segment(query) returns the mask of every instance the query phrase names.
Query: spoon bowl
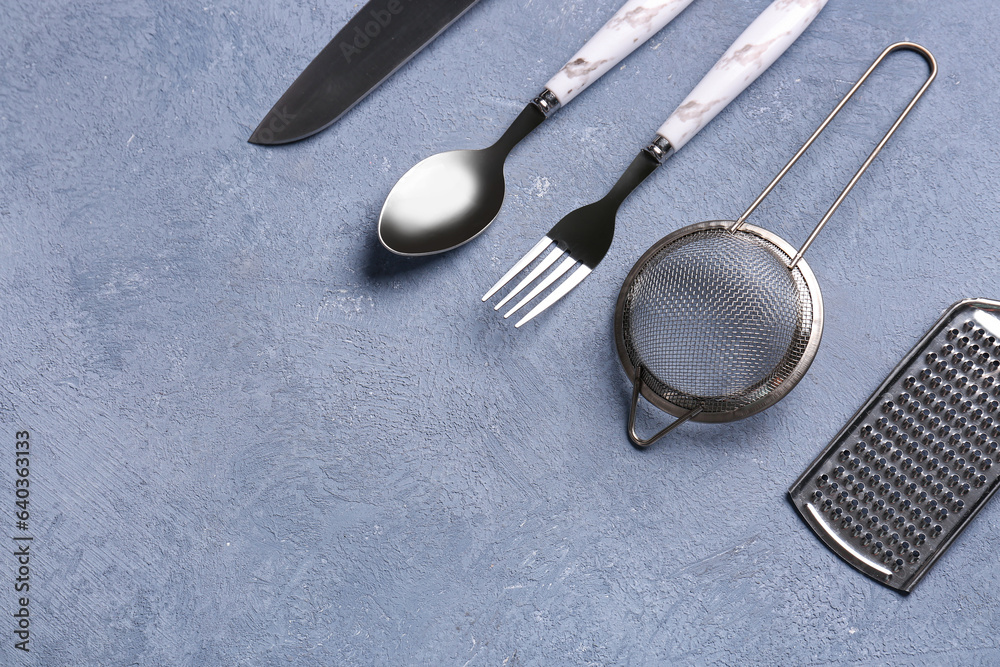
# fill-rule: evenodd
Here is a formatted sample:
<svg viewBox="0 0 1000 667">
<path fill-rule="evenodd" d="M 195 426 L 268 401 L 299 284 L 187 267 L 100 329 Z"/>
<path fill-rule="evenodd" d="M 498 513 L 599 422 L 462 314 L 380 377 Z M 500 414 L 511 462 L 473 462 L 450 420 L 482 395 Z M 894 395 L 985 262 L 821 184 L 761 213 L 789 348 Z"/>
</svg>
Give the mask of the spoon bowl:
<svg viewBox="0 0 1000 667">
<path fill-rule="evenodd" d="M 378 234 L 381 242 L 389 251 L 406 256 L 417 256 L 441 253 L 466 243 L 481 234 L 498 215 L 505 196 L 504 163 L 511 150 L 547 117 L 539 98 L 528 104 L 498 141 L 488 148 L 476 150 L 454 150 L 427 157 L 407 171 L 391 190 L 383 206 L 378 223 Z"/>
<path fill-rule="evenodd" d="M 505 194 L 503 167 L 505 155 L 491 148 L 477 150 L 456 150 L 437 154 L 423 160 L 406 172 L 389 193 L 381 212 L 378 224 L 379 240 L 389 250 L 399 255 L 418 256 L 447 251 L 471 240 L 483 232 L 499 213 Z"/>
</svg>

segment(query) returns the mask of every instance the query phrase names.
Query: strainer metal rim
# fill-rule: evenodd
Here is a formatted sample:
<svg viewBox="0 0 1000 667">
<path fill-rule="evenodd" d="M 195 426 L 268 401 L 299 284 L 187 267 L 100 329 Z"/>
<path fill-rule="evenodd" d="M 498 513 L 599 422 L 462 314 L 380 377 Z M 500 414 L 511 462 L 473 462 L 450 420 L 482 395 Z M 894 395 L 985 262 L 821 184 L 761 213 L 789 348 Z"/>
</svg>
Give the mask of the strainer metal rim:
<svg viewBox="0 0 1000 667">
<path fill-rule="evenodd" d="M 722 423 L 742 419 L 758 413 L 780 401 L 793 389 L 806 373 L 815 357 L 822 334 L 824 319 L 824 311 L 821 291 L 817 279 L 805 260 L 801 258 L 796 267 L 805 282 L 813 301 L 812 328 L 803 354 L 793 370 L 778 387 L 753 403 L 734 410 L 718 412 L 701 412 L 691 417 L 691 421 L 707 423 Z M 668 244 L 683 236 L 705 230 L 731 227 L 736 222 L 729 220 L 715 220 L 693 224 L 679 229 L 664 237 L 650 247 L 636 262 L 623 282 L 616 304 L 614 316 L 615 339 L 620 362 L 630 381 L 635 382 L 635 371 L 628 354 L 624 338 L 624 311 L 626 298 L 635 279 L 650 258 Z M 679 406 L 654 393 L 644 382 L 639 381 L 641 395 L 651 404 L 675 417 L 683 417 L 691 412 L 690 408 Z M 767 230 L 744 222 L 737 233 L 751 233 L 776 246 L 790 258 L 796 255 L 797 249 L 779 236 Z"/>
</svg>

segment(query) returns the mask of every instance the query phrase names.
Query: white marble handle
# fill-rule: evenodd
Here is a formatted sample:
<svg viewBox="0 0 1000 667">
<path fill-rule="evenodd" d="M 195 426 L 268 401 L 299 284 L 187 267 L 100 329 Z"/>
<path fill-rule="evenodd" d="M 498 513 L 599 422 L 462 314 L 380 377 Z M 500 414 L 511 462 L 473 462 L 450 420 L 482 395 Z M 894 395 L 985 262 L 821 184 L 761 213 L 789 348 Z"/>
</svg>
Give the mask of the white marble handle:
<svg viewBox="0 0 1000 667">
<path fill-rule="evenodd" d="M 694 0 L 629 0 L 574 56 L 546 85 L 547 89 L 555 94 L 561 105 L 565 105 L 660 30 Z"/>
<path fill-rule="evenodd" d="M 679 150 L 776 60 L 802 33 L 826 4 L 828 0 L 774 0 L 740 36 L 660 128 L 657 134 L 667 140 L 675 150 Z"/>
</svg>

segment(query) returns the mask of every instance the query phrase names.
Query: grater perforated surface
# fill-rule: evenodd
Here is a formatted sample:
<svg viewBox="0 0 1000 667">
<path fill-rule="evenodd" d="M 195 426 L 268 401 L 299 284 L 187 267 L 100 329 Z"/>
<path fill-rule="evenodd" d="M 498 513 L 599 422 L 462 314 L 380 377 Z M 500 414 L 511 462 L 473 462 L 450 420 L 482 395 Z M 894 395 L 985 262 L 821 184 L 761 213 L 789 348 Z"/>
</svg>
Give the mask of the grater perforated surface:
<svg viewBox="0 0 1000 667">
<path fill-rule="evenodd" d="M 860 571 L 890 587 L 909 593 L 1000 485 L 1000 301 L 968 300 L 955 304 L 904 359 L 789 490 L 790 499 L 808 525 L 837 554 Z"/>
</svg>

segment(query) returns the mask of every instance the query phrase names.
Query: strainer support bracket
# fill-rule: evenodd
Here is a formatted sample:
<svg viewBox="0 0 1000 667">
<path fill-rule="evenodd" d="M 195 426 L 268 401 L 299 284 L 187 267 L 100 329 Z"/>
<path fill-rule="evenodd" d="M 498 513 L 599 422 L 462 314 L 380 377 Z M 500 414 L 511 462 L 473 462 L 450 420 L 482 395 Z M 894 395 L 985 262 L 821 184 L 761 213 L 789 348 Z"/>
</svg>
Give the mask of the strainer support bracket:
<svg viewBox="0 0 1000 667">
<path fill-rule="evenodd" d="M 636 371 L 633 383 L 633 391 L 628 424 L 628 436 L 633 445 L 640 448 L 644 448 L 654 443 L 680 425 L 695 417 L 703 411 L 703 407 L 700 406 L 686 412 L 669 425 L 650 438 L 646 439 L 641 438 L 635 431 L 635 421 L 639 398 L 641 392 L 642 382 L 641 377 L 644 369 L 641 365 Z"/>
</svg>

